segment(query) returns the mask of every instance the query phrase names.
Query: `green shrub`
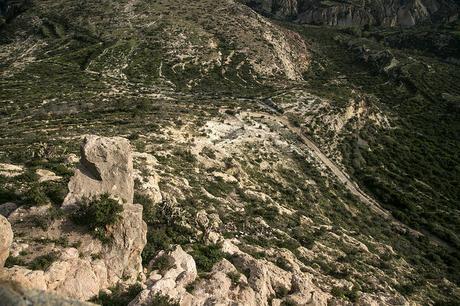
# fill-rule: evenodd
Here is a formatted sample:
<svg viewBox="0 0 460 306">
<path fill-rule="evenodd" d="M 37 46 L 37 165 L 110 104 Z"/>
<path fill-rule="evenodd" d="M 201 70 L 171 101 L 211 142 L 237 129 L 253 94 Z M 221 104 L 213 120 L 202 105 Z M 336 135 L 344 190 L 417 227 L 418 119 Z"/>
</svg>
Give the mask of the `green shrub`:
<svg viewBox="0 0 460 306">
<path fill-rule="evenodd" d="M 152 268 L 155 270 L 157 270 L 161 273 L 159 274 L 164 274 L 167 270 L 171 269 L 174 266 L 172 258 L 166 254 L 165 254 L 154 260 Z"/>
<path fill-rule="evenodd" d="M 333 287 L 331 291 L 331 294 L 338 298 L 351 300 L 349 301 L 354 302 L 356 302 L 358 299 L 359 295 L 357 290 L 356 289 L 356 288 L 349 289 L 340 287 Z"/>
<path fill-rule="evenodd" d="M 42 187 L 38 184 L 34 184 L 25 194 L 25 198 L 24 201 L 26 205 L 35 206 L 45 205 L 45 204 L 49 203 L 49 200 L 44 191 Z"/>
<path fill-rule="evenodd" d="M 230 279 L 232 283 L 233 286 L 237 286 L 238 285 L 240 281 L 241 275 L 240 273 L 236 271 L 231 271 L 233 272 L 228 272 L 227 275 Z"/>
<path fill-rule="evenodd" d="M 48 183 L 44 185 L 44 191 L 47 197 L 48 197 L 52 204 L 53 204 L 57 206 L 63 205 L 62 204 L 68 192 L 67 184 L 63 182 L 48 182 Z"/>
<path fill-rule="evenodd" d="M 16 257 L 10 256 L 6 259 L 4 267 L 9 268 L 10 268 L 16 265 L 21 266 L 25 266 L 26 264 L 24 260 L 18 256 Z"/>
<path fill-rule="evenodd" d="M 32 270 L 42 270 L 44 271 L 49 268 L 53 262 L 57 260 L 58 257 L 56 253 L 47 253 L 49 254 L 42 255 L 37 257 L 31 261 L 28 265 L 28 267 Z"/>
<path fill-rule="evenodd" d="M 153 298 L 151 304 L 150 302 L 149 306 L 180 306 L 180 304 L 178 301 L 174 300 L 168 296 L 159 294 L 160 293 L 156 293 Z"/>
<path fill-rule="evenodd" d="M 118 221 L 123 210 L 123 206 L 116 200 L 110 198 L 109 194 L 103 194 L 98 198 L 94 198 L 90 200 L 85 200 L 80 203 L 78 209 L 72 213 L 71 218 L 76 224 L 86 226 L 94 236 L 104 242 L 111 241 L 105 228 L 109 225 L 113 225 Z"/>
<path fill-rule="evenodd" d="M 99 295 L 90 300 L 90 301 L 103 306 L 125 306 L 129 304 L 142 290 L 141 284 L 135 284 L 124 290 L 119 286 L 115 287 L 111 289 L 112 294 L 108 294 L 104 292 L 100 292 Z"/>
<path fill-rule="evenodd" d="M 210 272 L 214 264 L 224 258 L 224 254 L 221 250 L 219 245 L 207 245 L 197 244 L 194 245 L 192 255 L 195 260 L 196 264 L 198 270 L 202 272 Z"/>
</svg>

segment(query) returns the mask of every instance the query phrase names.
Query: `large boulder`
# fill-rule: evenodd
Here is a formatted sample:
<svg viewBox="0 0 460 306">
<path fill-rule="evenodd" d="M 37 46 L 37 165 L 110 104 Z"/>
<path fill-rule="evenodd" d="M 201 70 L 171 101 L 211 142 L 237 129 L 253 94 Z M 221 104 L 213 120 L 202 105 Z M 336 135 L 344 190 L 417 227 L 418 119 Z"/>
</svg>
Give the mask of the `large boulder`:
<svg viewBox="0 0 460 306">
<path fill-rule="evenodd" d="M 84 141 L 81 146 L 81 160 L 74 175 L 68 184 L 69 192 L 63 203 L 63 208 L 68 208 L 77 205 L 79 201 L 106 193 L 121 200 L 126 203 L 133 204 L 134 187 L 132 153 L 130 144 L 127 139 L 119 137 L 112 137 L 112 138 L 90 135 L 85 137 Z"/>
<path fill-rule="evenodd" d="M 10 249 L 13 239 L 13 232 L 10 224 L 6 218 L 4 216 L 0 215 L 0 269 L 4 267 L 5 262 L 9 255 Z"/>
<path fill-rule="evenodd" d="M 103 243 L 88 233 L 72 230 L 76 227 L 67 220 L 63 220 L 61 226 L 53 226 L 54 231 L 63 231 L 67 228 L 71 228 L 71 237 L 77 235 L 79 244 L 78 248 L 68 248 L 54 249 L 60 252 L 59 258 L 55 261 L 44 271 L 32 271 L 23 267 L 16 266 L 5 270 L 3 275 L 8 279 L 13 280 L 27 288 L 45 290 L 69 298 L 81 300 L 88 300 L 98 294 L 100 290 L 107 289 L 121 283 L 125 285 L 130 285 L 143 278 L 143 272 L 141 254 L 143 249 L 146 244 L 147 226 L 142 217 L 143 206 L 133 203 L 133 174 L 132 151 L 128 140 L 119 137 L 109 138 L 94 136 L 87 136 L 82 146 L 82 156 L 78 167 L 69 184 L 69 193 L 65 200 L 64 208 L 69 211 L 78 206 L 81 200 L 98 196 L 107 193 L 124 205 L 118 221 L 114 225 L 107 226 L 106 230 L 112 239 L 107 243 Z M 56 233 L 49 229 L 46 234 L 56 237 Z M 0 234 L 8 233 L 3 229 Z M 61 232 L 62 235 L 70 233 Z"/>
</svg>

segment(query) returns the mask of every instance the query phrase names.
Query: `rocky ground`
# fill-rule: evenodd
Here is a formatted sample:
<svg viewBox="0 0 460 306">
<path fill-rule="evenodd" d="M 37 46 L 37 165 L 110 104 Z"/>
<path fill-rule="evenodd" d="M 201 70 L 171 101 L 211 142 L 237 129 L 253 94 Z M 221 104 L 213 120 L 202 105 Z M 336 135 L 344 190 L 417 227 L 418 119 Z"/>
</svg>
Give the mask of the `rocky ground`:
<svg viewBox="0 0 460 306">
<path fill-rule="evenodd" d="M 3 268 L 0 297 L 37 299 L 37 290 L 46 290 L 51 304 L 55 296 L 108 305 L 307 305 L 455 305 L 460 299 L 458 271 L 458 182 L 458 84 L 458 24 L 432 29 L 416 28 L 402 32 L 389 29 L 335 29 L 273 22 L 235 1 L 100 1 L 39 1 L 35 1 L 22 13 L 1 26 L 0 51 L 0 215 L 0 263 Z M 418 37 L 419 45 L 402 43 L 409 37 Z"/>
</svg>

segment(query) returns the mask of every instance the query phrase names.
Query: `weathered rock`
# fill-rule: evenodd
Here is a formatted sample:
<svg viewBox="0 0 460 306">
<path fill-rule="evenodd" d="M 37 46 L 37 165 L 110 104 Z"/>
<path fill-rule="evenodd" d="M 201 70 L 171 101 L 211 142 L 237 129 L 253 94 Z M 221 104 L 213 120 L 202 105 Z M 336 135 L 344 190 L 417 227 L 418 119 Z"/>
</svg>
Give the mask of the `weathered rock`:
<svg viewBox="0 0 460 306">
<path fill-rule="evenodd" d="M 10 281 L 0 281 L 0 300 L 2 305 L 9 306 L 27 306 L 31 305 L 38 306 L 89 306 L 95 304 L 80 301 L 65 299 L 61 297 L 50 294 L 43 291 L 37 290 L 32 290 L 22 287 L 18 284 Z"/>
<path fill-rule="evenodd" d="M 149 304 L 157 293 L 165 294 L 174 299 L 181 299 L 188 294 L 185 287 L 196 279 L 197 275 L 197 271 L 195 263 L 192 256 L 186 253 L 180 246 L 176 246 L 174 250 L 169 252 L 161 251 L 149 265 L 150 266 L 154 265 L 155 261 L 164 256 L 167 256 L 169 260 L 171 268 L 161 275 L 159 271 L 153 271 L 149 277 L 148 283 L 148 288 L 142 291 L 129 305 L 144 305 Z"/>
<path fill-rule="evenodd" d="M 36 172 L 39 178 L 39 182 L 53 181 L 57 181 L 63 178 L 59 176 L 57 176 L 54 172 L 44 169 L 37 169 Z"/>
<path fill-rule="evenodd" d="M 229 241 L 225 241 L 222 250 L 232 255 L 232 262 L 224 259 L 214 265 L 213 269 L 205 279 L 196 280 L 195 261 L 178 246 L 173 252 L 159 254 L 157 258 L 167 255 L 172 257 L 171 268 L 161 275 L 155 270 L 149 277 L 150 284 L 131 302 L 129 306 L 144 305 L 150 303 L 155 294 L 160 293 L 168 296 L 184 305 L 270 305 L 270 301 L 278 292 L 290 292 L 285 298 L 278 300 L 279 304 L 288 300 L 295 301 L 301 304 L 307 302 L 311 305 L 326 305 L 330 295 L 323 292 L 314 285 L 310 274 L 301 272 L 299 268 L 292 271 L 285 271 L 267 260 L 259 260 L 241 251 Z M 195 280 L 193 292 L 189 293 L 184 288 Z M 237 271 L 249 271 L 249 278 L 242 274 Z"/>
<path fill-rule="evenodd" d="M 78 163 L 80 159 L 78 157 L 76 154 L 70 153 L 72 154 L 69 154 L 66 158 L 66 160 L 65 160 L 67 164 L 74 164 Z"/>
<path fill-rule="evenodd" d="M 129 140 L 118 137 L 108 138 L 91 135 L 85 137 L 84 141 L 81 147 L 81 158 L 80 163 L 69 183 L 69 193 L 65 199 L 63 204 L 63 208 L 68 208 L 77 205 L 78 202 L 85 198 L 91 198 L 106 193 L 120 199 L 126 203 L 133 203 L 133 196 L 134 188 L 133 173 L 132 154 Z"/>
<path fill-rule="evenodd" d="M 0 163 L 0 175 L 2 176 L 11 177 L 15 177 L 21 175 L 24 171 L 24 170 L 23 166 L 14 165 L 12 164 Z"/>
<path fill-rule="evenodd" d="M 219 233 L 219 229 L 222 224 L 218 214 L 214 213 L 208 215 L 205 210 L 201 210 L 197 212 L 195 220 L 197 227 L 200 229 L 202 238 L 204 242 L 208 242 L 214 244 L 218 243 L 222 238 Z"/>
<path fill-rule="evenodd" d="M 21 243 L 13 242 L 11 246 L 10 252 L 10 256 L 16 257 L 20 255 L 21 252 L 27 250 L 29 247 L 29 245 L 25 243 Z"/>
<path fill-rule="evenodd" d="M 113 238 L 112 242 L 103 246 L 101 253 L 104 261 L 107 267 L 107 282 L 112 285 L 119 281 L 131 284 L 135 282 L 143 271 L 141 254 L 147 242 L 147 226 L 142 217 L 143 206 L 136 204 L 130 205 L 124 205 L 124 210 L 121 216 L 121 221 L 117 223 L 107 230 L 112 234 Z"/>
<path fill-rule="evenodd" d="M 143 277 L 141 253 L 146 243 L 147 226 L 142 218 L 142 205 L 133 204 L 133 167 L 129 142 L 122 138 L 105 138 L 93 136 L 88 136 L 83 144 L 81 164 L 69 184 L 70 191 L 65 203 L 69 209 L 78 203 L 79 199 L 109 193 L 124 202 L 120 218 L 116 223 L 106 228 L 113 240 L 105 244 L 88 234 L 77 234 L 72 232 L 72 235 L 80 235 L 79 239 L 80 245 L 78 249 L 74 248 L 56 249 L 61 256 L 44 271 L 34 271 L 21 267 L 16 267 L 5 269 L 4 273 L 7 278 L 16 281 L 25 287 L 50 291 L 65 297 L 83 300 L 87 300 L 98 294 L 100 290 L 106 289 L 116 285 L 121 282 L 127 285 L 135 283 L 138 279 Z M 22 220 L 33 214 L 39 214 L 43 207 L 24 209 L 19 209 L 11 216 L 16 220 Z M 55 237 L 67 226 L 53 226 L 53 233 L 49 228 L 47 234 Z"/>
<path fill-rule="evenodd" d="M 33 271 L 23 267 L 15 266 L 4 270 L 2 277 L 5 279 L 10 280 L 19 284 L 23 287 L 29 289 L 47 290 L 47 284 L 45 275 L 44 271 Z"/>
<path fill-rule="evenodd" d="M 47 290 L 52 291 L 58 294 L 66 297 L 75 298 L 83 300 L 87 300 L 97 295 L 101 287 L 101 280 L 95 272 L 91 261 L 77 258 L 62 261 L 58 261 L 52 264 L 46 272 L 45 274 L 47 285 Z"/>
<path fill-rule="evenodd" d="M 0 269 L 4 267 L 5 262 L 9 255 L 10 249 L 13 239 L 13 232 L 10 224 L 6 218 L 4 216 L 0 215 Z"/>
<path fill-rule="evenodd" d="M 136 167 L 134 174 L 134 179 L 137 180 L 138 184 L 135 188 L 142 193 L 150 198 L 154 204 L 161 203 L 163 199 L 159 186 L 160 177 L 156 172 L 158 162 L 155 157 L 147 153 L 142 153 L 134 152 L 134 159 L 139 167 Z"/>
</svg>

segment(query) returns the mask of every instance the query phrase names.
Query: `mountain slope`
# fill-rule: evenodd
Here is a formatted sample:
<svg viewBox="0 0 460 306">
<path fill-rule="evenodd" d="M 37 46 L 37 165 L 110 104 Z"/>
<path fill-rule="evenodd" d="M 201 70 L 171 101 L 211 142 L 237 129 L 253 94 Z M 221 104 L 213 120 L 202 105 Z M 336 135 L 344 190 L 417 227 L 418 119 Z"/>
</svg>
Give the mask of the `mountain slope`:
<svg viewBox="0 0 460 306">
<path fill-rule="evenodd" d="M 6 264 L 8 271 L 37 270 L 29 275 L 51 274 L 47 267 L 72 253 L 95 267 L 103 255 L 87 251 L 88 232 L 64 229 L 58 225 L 73 221 L 59 208 L 68 191 L 67 184 L 77 166 L 75 160 L 83 135 L 120 136 L 129 139 L 134 149 L 135 202 L 144 205 L 143 218 L 149 227 L 138 288 L 114 287 L 111 296 L 103 292 L 94 300 L 121 299 L 140 303 L 155 296 L 157 283 L 175 287 L 167 293 L 180 300 L 241 302 L 255 299 L 263 305 L 311 300 L 313 305 L 378 303 L 382 305 L 455 305 L 460 299 L 458 271 L 459 266 L 458 153 L 458 23 L 407 29 L 340 29 L 273 21 L 234 1 L 55 1 L 37 0 L 24 7 L 25 11 L 8 20 L 0 30 L 0 205 L 9 201 L 20 207 L 9 216 L 15 236 L 11 255 Z M 190 255 L 199 271 L 183 271 L 173 266 L 191 263 Z"/>
</svg>

